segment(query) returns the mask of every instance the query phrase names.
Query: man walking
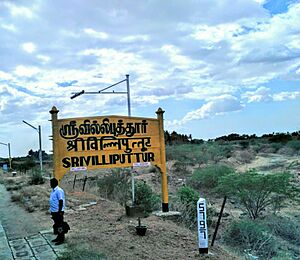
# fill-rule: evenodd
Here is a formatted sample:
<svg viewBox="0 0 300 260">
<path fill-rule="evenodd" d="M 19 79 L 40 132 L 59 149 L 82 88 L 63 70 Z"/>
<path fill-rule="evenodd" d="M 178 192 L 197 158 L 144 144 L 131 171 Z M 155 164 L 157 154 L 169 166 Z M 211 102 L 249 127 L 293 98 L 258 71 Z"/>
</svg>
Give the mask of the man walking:
<svg viewBox="0 0 300 260">
<path fill-rule="evenodd" d="M 52 240 L 52 242 L 56 242 L 55 245 L 59 245 L 63 243 L 64 241 L 65 235 L 63 227 L 64 219 L 63 219 L 65 204 L 65 197 L 63 189 L 61 189 L 58 185 L 58 181 L 55 177 L 50 180 L 50 185 L 52 189 L 50 196 L 50 211 L 52 218 L 54 222 L 54 234 L 57 234 L 57 238 Z"/>
</svg>

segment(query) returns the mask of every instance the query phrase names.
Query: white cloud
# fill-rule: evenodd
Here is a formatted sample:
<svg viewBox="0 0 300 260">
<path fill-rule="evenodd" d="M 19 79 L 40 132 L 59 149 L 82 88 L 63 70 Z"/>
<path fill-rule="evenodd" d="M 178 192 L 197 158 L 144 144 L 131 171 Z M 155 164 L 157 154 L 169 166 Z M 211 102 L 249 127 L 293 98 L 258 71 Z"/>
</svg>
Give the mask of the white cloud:
<svg viewBox="0 0 300 260">
<path fill-rule="evenodd" d="M 223 96 L 216 97 L 212 99 L 208 102 L 203 105 L 198 109 L 187 113 L 182 120 L 183 123 L 193 120 L 198 120 L 210 117 L 212 116 L 219 115 L 229 112 L 238 111 L 242 109 L 243 107 L 239 100 L 235 97 L 230 95 L 221 95 Z"/>
<path fill-rule="evenodd" d="M 1 24 L 1 27 L 6 30 L 12 32 L 16 32 L 17 30 L 16 26 L 13 24 Z"/>
<path fill-rule="evenodd" d="M 0 81 L 3 80 L 11 80 L 13 78 L 11 74 L 1 71 L 0 72 Z"/>
<path fill-rule="evenodd" d="M 264 102 L 271 101 L 272 99 L 271 90 L 268 88 L 264 87 L 260 87 L 254 91 L 248 91 L 246 92 L 242 95 L 245 100 L 246 98 L 248 103 L 257 102 Z"/>
<path fill-rule="evenodd" d="M 239 24 L 229 23 L 227 24 L 223 24 L 215 26 L 201 25 L 200 25 L 195 28 L 195 32 L 191 36 L 197 40 L 198 40 L 206 42 L 209 44 L 214 44 L 223 40 L 229 40 L 234 36 L 232 35 L 237 34 L 241 32 L 242 30 L 241 26 Z"/>
<path fill-rule="evenodd" d="M 161 51 L 166 54 L 169 58 L 171 63 L 172 63 L 172 66 L 176 66 L 177 69 L 186 69 L 192 67 L 192 66 L 194 63 L 194 61 L 188 57 L 181 54 L 181 50 L 177 47 L 173 45 L 164 45 L 161 47 Z"/>
<path fill-rule="evenodd" d="M 31 53 L 35 52 L 36 48 L 36 45 L 34 43 L 30 42 L 27 42 L 22 44 L 22 48 L 25 52 L 30 53 Z"/>
<path fill-rule="evenodd" d="M 24 6 L 19 6 L 11 2 L 5 2 L 4 4 L 9 10 L 12 16 L 17 17 L 21 17 L 28 18 L 30 19 L 34 17 L 34 14 L 31 9 Z"/>
<path fill-rule="evenodd" d="M 82 31 L 88 35 L 92 37 L 104 40 L 108 39 L 108 34 L 104 32 L 100 32 L 93 30 L 95 29 L 90 28 L 86 28 Z"/>
<path fill-rule="evenodd" d="M 83 56 L 92 56 L 97 58 L 98 66 L 93 72 L 94 75 L 99 74 L 99 68 L 101 68 L 102 77 L 101 80 L 103 82 L 115 82 L 113 81 L 124 77 L 125 74 L 135 73 L 137 75 L 142 78 L 145 75 L 151 75 L 153 68 L 151 63 L 138 54 L 133 52 L 120 51 L 115 49 L 109 48 L 102 48 L 96 49 L 87 49 L 78 53 L 78 55 Z"/>
<path fill-rule="evenodd" d="M 252 0 L 255 2 L 260 3 L 258 4 L 262 5 L 269 1 L 270 0 Z"/>
<path fill-rule="evenodd" d="M 293 92 L 281 92 L 273 95 L 273 100 L 276 101 L 282 101 L 289 100 L 300 99 L 300 91 L 295 91 Z"/>
<path fill-rule="evenodd" d="M 264 87 L 260 87 L 253 91 L 248 91 L 243 94 L 242 97 L 244 100 L 245 98 L 248 103 L 261 102 L 265 102 L 274 101 L 278 102 L 282 101 L 299 99 L 300 97 L 300 91 L 285 91 L 277 93 L 272 93 L 271 89 L 269 88 Z"/>
<path fill-rule="evenodd" d="M 50 61 L 52 59 L 48 56 L 39 54 L 40 55 L 35 56 L 44 63 L 46 63 Z"/>
<path fill-rule="evenodd" d="M 285 45 L 289 48 L 294 49 L 300 49 L 300 40 L 298 36 L 299 35 L 292 35 L 290 39 L 290 42 L 289 42 Z"/>
<path fill-rule="evenodd" d="M 24 77 L 31 77 L 35 75 L 40 72 L 40 69 L 36 67 L 32 66 L 28 66 L 20 65 L 16 67 L 14 72 L 17 76 Z"/>
<path fill-rule="evenodd" d="M 122 40 L 119 41 L 126 43 L 131 43 L 139 41 L 149 41 L 150 39 L 149 35 L 129 35 L 131 36 L 127 36 L 120 39 Z"/>
</svg>

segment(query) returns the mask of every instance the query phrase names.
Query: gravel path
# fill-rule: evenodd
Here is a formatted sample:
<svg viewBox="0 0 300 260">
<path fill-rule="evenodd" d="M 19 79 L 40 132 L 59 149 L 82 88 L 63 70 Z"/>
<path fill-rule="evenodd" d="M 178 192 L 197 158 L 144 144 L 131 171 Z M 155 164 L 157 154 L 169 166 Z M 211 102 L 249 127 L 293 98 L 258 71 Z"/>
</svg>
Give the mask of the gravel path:
<svg viewBox="0 0 300 260">
<path fill-rule="evenodd" d="M 22 208 L 16 204 L 12 202 L 11 203 L 10 194 L 2 184 L 0 184 L 0 221 L 2 225 L 6 232 L 8 239 L 13 239 L 26 237 L 35 234 L 39 232 L 43 228 L 37 223 L 39 223 L 33 215 L 27 212 Z"/>
</svg>

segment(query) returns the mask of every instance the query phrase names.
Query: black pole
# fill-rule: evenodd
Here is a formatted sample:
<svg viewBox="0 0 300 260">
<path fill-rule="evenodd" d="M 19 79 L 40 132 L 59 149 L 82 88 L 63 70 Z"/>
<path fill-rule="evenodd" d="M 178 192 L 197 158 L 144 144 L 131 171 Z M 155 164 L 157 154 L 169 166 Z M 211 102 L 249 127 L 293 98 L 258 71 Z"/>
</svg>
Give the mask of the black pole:
<svg viewBox="0 0 300 260">
<path fill-rule="evenodd" d="M 73 191 L 75 186 L 76 180 L 76 176 L 75 174 L 73 185 Z"/>
<path fill-rule="evenodd" d="M 83 187 L 82 191 L 84 191 L 87 179 L 87 176 L 85 176 L 84 181 Z"/>
<path fill-rule="evenodd" d="M 218 230 L 222 216 L 225 205 L 226 204 L 227 196 L 224 196 L 223 202 L 222 204 L 221 211 L 220 211 L 217 223 L 214 234 L 213 233 L 212 243 L 211 241 L 211 246 L 215 245 L 214 244 L 214 243 Z"/>
</svg>

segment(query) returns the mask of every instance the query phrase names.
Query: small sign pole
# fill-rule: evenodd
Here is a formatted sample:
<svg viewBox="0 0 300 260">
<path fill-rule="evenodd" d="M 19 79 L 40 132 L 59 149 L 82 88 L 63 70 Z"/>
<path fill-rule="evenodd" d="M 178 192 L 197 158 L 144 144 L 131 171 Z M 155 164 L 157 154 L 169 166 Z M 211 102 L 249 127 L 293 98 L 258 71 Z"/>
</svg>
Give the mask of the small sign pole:
<svg viewBox="0 0 300 260">
<path fill-rule="evenodd" d="M 223 201 L 220 213 L 218 219 L 214 234 L 213 233 L 213 238 L 211 244 L 212 247 L 214 245 L 214 241 L 215 241 L 218 230 L 221 220 L 222 216 L 226 201 L 227 197 L 226 195 L 223 200 Z"/>
<path fill-rule="evenodd" d="M 73 189 L 74 189 L 76 181 L 76 175 L 75 175 L 73 183 Z"/>
<path fill-rule="evenodd" d="M 208 230 L 207 223 L 206 218 L 207 220 L 206 209 L 206 201 L 204 198 L 200 198 L 197 203 L 197 215 L 198 229 L 199 249 L 199 253 L 202 254 L 207 254 L 208 252 Z"/>
<path fill-rule="evenodd" d="M 84 191 L 87 179 L 87 176 L 85 176 L 84 180 L 83 187 L 82 191 Z"/>
</svg>

